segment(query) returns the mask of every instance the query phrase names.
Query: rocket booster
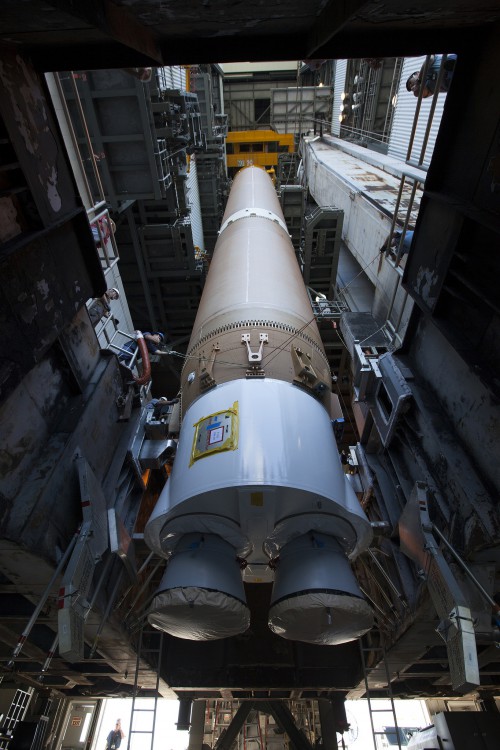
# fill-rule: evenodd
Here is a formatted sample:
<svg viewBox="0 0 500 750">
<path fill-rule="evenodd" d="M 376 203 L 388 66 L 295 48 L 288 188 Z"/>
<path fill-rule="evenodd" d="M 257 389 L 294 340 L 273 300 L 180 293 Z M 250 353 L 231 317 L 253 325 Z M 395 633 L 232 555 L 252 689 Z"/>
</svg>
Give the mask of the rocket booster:
<svg viewBox="0 0 500 750">
<path fill-rule="evenodd" d="M 357 638 L 372 626 L 372 612 L 359 589 L 349 562 L 370 545 L 372 529 L 342 469 L 331 423 L 335 405 L 328 362 L 273 183 L 263 169 L 252 167 L 240 171 L 234 180 L 191 337 L 182 376 L 182 424 L 174 467 L 144 532 L 148 545 L 169 561 L 147 618 L 154 626 L 178 637 L 200 640 L 223 638 L 246 631 L 250 620 L 243 583 L 273 583 L 268 620 L 269 628 L 285 638 L 330 646 Z"/>
</svg>

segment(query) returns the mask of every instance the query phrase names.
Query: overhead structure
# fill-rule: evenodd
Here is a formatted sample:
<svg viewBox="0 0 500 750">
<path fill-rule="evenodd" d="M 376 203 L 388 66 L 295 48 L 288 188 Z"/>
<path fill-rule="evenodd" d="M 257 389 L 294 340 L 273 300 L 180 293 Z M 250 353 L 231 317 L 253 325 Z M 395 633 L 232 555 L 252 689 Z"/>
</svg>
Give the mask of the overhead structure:
<svg viewBox="0 0 500 750">
<path fill-rule="evenodd" d="M 131 2 L 127 0 L 99 0 L 85 4 L 62 0 L 43 2 L 33 0 L 29 5 L 30 12 L 14 12 L 12 3 L 4 3 L 0 16 L 0 26 L 11 43 L 28 46 L 35 62 L 47 70 L 121 67 L 148 65 L 191 64 L 194 50 L 197 62 L 211 62 L 285 60 L 319 60 L 367 55 L 374 57 L 390 54 L 420 55 L 424 47 L 432 51 L 440 48 L 445 35 L 454 51 L 467 41 L 469 27 L 483 27 L 498 19 L 498 7 L 489 0 L 457 6 L 456 0 L 443 0 L 438 7 L 421 0 L 409 8 L 395 0 L 381 5 L 352 0 L 341 4 L 322 0 L 284 0 L 270 12 L 260 4 L 239 4 L 231 6 L 231 14 L 224 3 L 201 4 L 196 0 L 187 0 L 173 8 L 168 4 L 157 2 Z"/>
</svg>

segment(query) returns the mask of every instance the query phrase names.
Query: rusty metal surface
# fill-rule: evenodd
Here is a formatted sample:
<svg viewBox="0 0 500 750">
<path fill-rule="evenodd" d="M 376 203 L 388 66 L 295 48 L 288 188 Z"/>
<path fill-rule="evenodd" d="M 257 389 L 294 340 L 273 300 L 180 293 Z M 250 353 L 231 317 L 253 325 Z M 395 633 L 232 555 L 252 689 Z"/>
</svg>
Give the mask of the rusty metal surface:
<svg viewBox="0 0 500 750">
<path fill-rule="evenodd" d="M 386 160 L 391 164 L 394 160 L 378 153 L 375 157 L 372 151 L 371 156 L 374 162 L 379 161 L 379 165 L 360 160 L 356 153 L 350 153 L 340 147 L 340 141 L 335 141 L 339 146 L 331 149 L 330 140 L 326 144 L 319 141 L 309 144 L 317 161 L 323 163 L 326 168 L 339 175 L 352 191 L 360 194 L 365 198 L 373 203 L 388 216 L 392 216 L 395 208 L 401 180 L 400 175 L 394 174 L 385 167 Z M 402 216 L 407 209 L 411 195 L 411 184 L 405 184 L 399 210 Z M 411 221 L 414 225 L 419 210 L 422 191 L 418 189 L 411 215 Z"/>
<path fill-rule="evenodd" d="M 41 233 L 1 262 L 0 295 L 0 315 L 3 322 L 2 347 L 3 351 L 1 391 L 1 400 L 17 385 L 21 379 L 36 362 L 40 361 L 88 298 L 104 292 L 104 281 L 84 210 L 73 216 L 72 220 L 45 233 Z"/>
<path fill-rule="evenodd" d="M 7 136 L 5 140 L 16 161 L 2 170 L 2 193 L 13 197 L 11 206 L 16 213 L 16 234 L 7 237 L 1 248 L 0 315 L 3 322 L 1 400 L 17 386 L 24 375 L 44 356 L 89 297 L 103 293 L 105 289 L 104 279 L 85 211 L 82 207 L 59 131 L 43 81 L 28 60 L 10 50 L 3 51 L 0 69 L 0 114 Z"/>
<path fill-rule="evenodd" d="M 10 50 L 3 50 L 0 71 L 0 113 L 36 206 L 42 225 L 47 226 L 61 220 L 81 205 L 51 105 L 42 79 L 26 59 Z"/>
<path fill-rule="evenodd" d="M 488 24 L 500 19 L 500 8 L 487 0 L 480 0 L 474 5 L 468 0 L 445 0 L 437 6 L 432 0 L 419 0 L 411 6 L 403 5 L 397 0 L 381 3 L 352 0 L 342 3 L 313 0 L 307 3 L 295 0 L 267 3 L 233 2 L 230 6 L 222 0 L 201 3 L 197 0 L 161 3 L 156 0 L 97 0 L 91 3 L 77 3 L 66 0 L 16 2 L 9 0 L 0 8 L 0 26 L 3 40 L 29 46 L 42 69 L 61 70 L 61 56 L 66 58 L 65 68 L 77 68 L 76 64 L 67 65 L 70 56 L 84 67 L 108 67 L 159 62 L 192 62 L 193 54 L 192 43 L 196 42 L 196 62 L 256 59 L 290 59 L 291 48 L 295 48 L 294 57 L 303 59 L 370 55 L 417 54 L 433 51 L 440 46 L 443 32 L 453 36 L 452 46 L 456 51 L 465 43 L 467 27 Z"/>
</svg>

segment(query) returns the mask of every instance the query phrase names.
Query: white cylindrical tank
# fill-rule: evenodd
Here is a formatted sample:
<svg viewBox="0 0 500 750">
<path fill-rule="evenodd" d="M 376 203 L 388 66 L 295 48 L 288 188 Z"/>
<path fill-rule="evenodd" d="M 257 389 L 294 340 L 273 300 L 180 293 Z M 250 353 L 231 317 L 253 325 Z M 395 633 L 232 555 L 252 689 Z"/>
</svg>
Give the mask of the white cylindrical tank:
<svg viewBox="0 0 500 750">
<path fill-rule="evenodd" d="M 227 572 L 220 563 L 222 552 L 234 577 L 236 558 L 245 560 L 244 580 L 249 583 L 274 581 L 274 562 L 280 558 L 269 626 L 284 636 L 323 644 L 351 640 L 370 627 L 371 613 L 356 585 L 348 563 L 371 543 L 372 529 L 342 469 L 332 427 L 331 373 L 315 319 L 272 182 L 263 169 L 247 167 L 235 177 L 191 337 L 182 378 L 183 417 L 174 467 L 145 530 L 145 540 L 156 553 L 172 558 L 149 617 L 156 626 L 186 638 L 226 637 L 230 629 L 243 627 L 244 615 L 234 624 L 233 602 L 245 600 L 228 587 Z M 172 598 L 191 588 L 221 592 L 217 622 L 207 629 L 201 608 L 185 608 Z M 224 541 L 225 547 L 209 544 L 202 553 L 212 581 L 208 587 L 202 571 L 192 566 L 187 540 L 193 533 Z M 327 591 L 327 604 L 334 627 L 304 595 L 318 586 Z M 323 540 L 324 554 L 306 547 L 295 556 L 296 539 L 311 532 Z M 294 621 L 306 622 L 302 607 L 309 607 L 312 624 L 308 631 L 295 628 Z M 300 582 L 294 590 L 289 581 L 295 578 Z"/>
</svg>

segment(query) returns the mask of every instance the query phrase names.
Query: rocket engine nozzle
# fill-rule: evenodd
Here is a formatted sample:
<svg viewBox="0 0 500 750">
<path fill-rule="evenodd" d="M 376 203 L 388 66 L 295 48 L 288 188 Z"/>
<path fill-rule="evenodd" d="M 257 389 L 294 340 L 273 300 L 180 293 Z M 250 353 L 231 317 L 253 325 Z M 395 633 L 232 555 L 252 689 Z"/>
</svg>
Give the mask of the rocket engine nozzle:
<svg viewBox="0 0 500 750">
<path fill-rule="evenodd" d="M 312 532 L 290 541 L 281 551 L 274 584 L 268 621 L 271 630 L 284 638 L 322 645 L 337 645 L 358 638 L 373 626 L 373 612 L 362 595 L 344 552 L 335 538 Z"/>
<path fill-rule="evenodd" d="M 151 625 L 170 634 L 184 639 L 205 641 L 223 638 L 243 633 L 248 627 L 250 619 L 238 561 L 233 547 L 219 536 L 208 534 L 186 534 L 180 540 L 164 574 L 149 611 L 148 618 Z"/>
</svg>

